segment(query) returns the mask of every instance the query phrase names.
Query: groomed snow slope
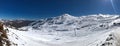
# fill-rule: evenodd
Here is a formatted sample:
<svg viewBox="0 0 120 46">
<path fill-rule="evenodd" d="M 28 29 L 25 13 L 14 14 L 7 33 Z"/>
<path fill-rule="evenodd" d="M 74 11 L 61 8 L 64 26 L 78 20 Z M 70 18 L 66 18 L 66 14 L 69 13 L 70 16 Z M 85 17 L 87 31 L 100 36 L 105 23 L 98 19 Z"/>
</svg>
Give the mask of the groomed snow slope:
<svg viewBox="0 0 120 46">
<path fill-rule="evenodd" d="M 21 28 L 19 29 L 23 29 L 21 30 L 17 30 L 10 28 L 8 28 L 9 32 L 8 34 L 9 38 L 10 42 L 11 40 L 12 46 L 17 46 L 15 45 L 20 46 L 119 46 L 119 42 L 120 43 L 118 40 L 120 40 L 119 35 L 120 34 L 119 31 L 119 22 L 115 22 L 118 21 L 120 19 L 118 15 L 115 16 L 111 15 L 95 15 L 87 16 L 77 17 L 71 16 L 67 14 L 64 15 L 59 17 L 57 17 L 50 19 L 40 20 L 33 23 L 29 26 Z M 22 30 L 28 30 L 26 31 L 22 31 Z"/>
</svg>

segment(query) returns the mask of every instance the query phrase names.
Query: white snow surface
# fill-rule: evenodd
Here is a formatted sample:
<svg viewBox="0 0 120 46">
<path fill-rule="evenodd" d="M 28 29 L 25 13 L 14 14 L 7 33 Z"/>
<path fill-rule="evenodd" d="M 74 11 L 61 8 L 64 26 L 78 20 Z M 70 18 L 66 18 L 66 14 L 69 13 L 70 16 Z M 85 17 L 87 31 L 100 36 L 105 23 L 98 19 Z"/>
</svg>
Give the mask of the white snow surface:
<svg viewBox="0 0 120 46">
<path fill-rule="evenodd" d="M 12 46 L 16 46 L 13 43 L 17 44 L 17 46 L 120 46 L 119 44 L 120 42 L 117 40 L 120 40 L 119 32 L 120 28 L 119 22 L 116 23 L 118 23 L 117 26 L 113 24 L 110 24 L 116 22 L 116 21 L 120 21 L 120 19 L 119 15 L 101 15 L 103 14 L 95 15 L 84 16 L 78 17 L 72 16 L 68 14 L 67 14 L 60 16 L 46 19 L 42 19 L 38 20 L 37 21 L 32 23 L 28 26 L 20 28 L 21 29 L 23 29 L 21 30 L 15 30 L 17 29 L 8 28 L 9 32 L 8 33 L 9 39 L 11 42 Z M 110 37 L 114 38 L 110 40 L 105 40 L 108 39 Z M 112 34 L 112 36 L 108 36 L 111 34 Z M 112 44 L 107 44 L 109 42 Z M 22 30 L 26 30 L 28 31 L 23 31 Z"/>
</svg>

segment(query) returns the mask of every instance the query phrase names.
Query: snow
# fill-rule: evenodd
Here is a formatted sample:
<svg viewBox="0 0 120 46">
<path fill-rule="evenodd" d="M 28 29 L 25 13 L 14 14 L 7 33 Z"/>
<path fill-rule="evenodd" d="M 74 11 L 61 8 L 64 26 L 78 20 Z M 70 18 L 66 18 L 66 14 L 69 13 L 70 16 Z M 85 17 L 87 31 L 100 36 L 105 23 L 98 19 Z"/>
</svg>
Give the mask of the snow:
<svg viewBox="0 0 120 46">
<path fill-rule="evenodd" d="M 11 41 L 12 45 L 12 46 L 16 46 L 13 44 L 17 44 L 19 46 L 100 46 L 104 44 L 105 43 L 110 42 L 114 44 L 113 46 L 119 46 L 119 42 L 120 43 L 118 40 L 120 40 L 120 35 L 119 37 L 120 33 L 119 32 L 120 28 L 117 28 L 120 26 L 114 27 L 115 26 L 110 26 L 110 24 L 114 22 L 118 22 L 119 20 L 119 16 L 107 15 L 101 15 L 103 14 L 97 15 L 84 16 L 78 17 L 72 16 L 68 14 L 64 14 L 66 15 L 61 16 L 48 19 L 46 19 L 38 20 L 34 22 L 28 26 L 20 28 L 20 29 L 27 30 L 27 31 L 18 30 L 10 28 L 8 28 L 9 32 L 8 31 L 9 40 Z M 115 36 L 111 36 L 116 39 L 113 40 L 111 41 L 106 41 L 107 38 L 111 37 L 110 34 L 112 34 Z"/>
<path fill-rule="evenodd" d="M 26 32 L 16 30 L 9 28 L 10 31 L 12 31 L 8 33 L 13 35 L 8 36 L 10 37 L 8 38 L 14 43 L 18 44 L 18 46 L 93 46 L 94 45 L 95 46 L 100 42 L 105 39 L 106 39 L 106 37 L 109 33 L 108 34 L 109 31 L 108 30 L 104 31 L 96 32 L 96 33 L 85 36 L 79 37 L 71 37 L 63 36 L 61 37 L 53 35 L 41 35 L 36 33 Z M 16 35 L 16 37 L 14 37 L 15 33 Z M 17 37 L 19 39 L 14 39 Z M 58 39 L 60 40 L 55 40 Z M 14 35 L 12 34 L 14 33 Z"/>
<path fill-rule="evenodd" d="M 118 20 L 115 20 L 111 23 L 120 23 L 120 19 L 116 19 Z"/>
<path fill-rule="evenodd" d="M 113 32 L 113 36 L 114 40 L 113 38 L 114 41 L 111 43 L 114 43 L 114 46 L 120 46 L 120 40 L 119 42 L 120 38 L 120 30 L 119 32 L 120 28 L 120 27 L 116 27 Z"/>
</svg>

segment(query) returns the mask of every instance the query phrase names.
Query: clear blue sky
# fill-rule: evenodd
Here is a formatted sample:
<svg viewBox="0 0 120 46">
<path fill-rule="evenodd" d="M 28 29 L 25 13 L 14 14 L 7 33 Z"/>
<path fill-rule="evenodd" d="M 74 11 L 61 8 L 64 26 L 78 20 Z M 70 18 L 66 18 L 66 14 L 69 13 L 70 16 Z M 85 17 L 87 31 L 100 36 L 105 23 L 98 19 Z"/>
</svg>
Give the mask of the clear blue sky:
<svg viewBox="0 0 120 46">
<path fill-rule="evenodd" d="M 72 15 L 79 16 L 83 15 L 96 14 L 100 14 L 98 13 L 105 14 L 120 14 L 120 0 L 113 0 L 115 9 L 116 9 L 117 13 L 115 13 L 110 2 L 110 0 L 0 0 L 0 18 L 9 19 L 17 19 L 21 18 L 32 19 L 36 19 L 50 17 L 58 16 L 65 13 L 68 13 Z"/>
</svg>

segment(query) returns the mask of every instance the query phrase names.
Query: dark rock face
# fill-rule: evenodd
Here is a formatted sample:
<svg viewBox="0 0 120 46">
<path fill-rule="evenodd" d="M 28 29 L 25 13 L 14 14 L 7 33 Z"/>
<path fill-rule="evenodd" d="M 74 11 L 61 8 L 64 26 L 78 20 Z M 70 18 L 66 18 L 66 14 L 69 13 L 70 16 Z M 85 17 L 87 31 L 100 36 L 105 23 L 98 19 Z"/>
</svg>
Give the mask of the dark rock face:
<svg viewBox="0 0 120 46">
<path fill-rule="evenodd" d="M 114 26 L 120 26 L 120 23 L 113 23 Z"/>
</svg>

